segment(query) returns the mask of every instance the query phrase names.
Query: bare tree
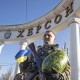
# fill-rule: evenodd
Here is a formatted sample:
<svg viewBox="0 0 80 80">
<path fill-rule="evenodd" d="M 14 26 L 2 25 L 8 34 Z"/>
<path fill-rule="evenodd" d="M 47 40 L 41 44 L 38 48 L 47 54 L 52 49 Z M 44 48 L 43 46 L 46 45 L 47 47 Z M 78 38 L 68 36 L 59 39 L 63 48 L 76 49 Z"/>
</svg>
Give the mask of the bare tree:
<svg viewBox="0 0 80 80">
<path fill-rule="evenodd" d="M 13 80 L 12 72 L 12 68 L 9 68 L 7 72 L 8 73 L 3 74 L 0 79 L 1 80 Z"/>
</svg>

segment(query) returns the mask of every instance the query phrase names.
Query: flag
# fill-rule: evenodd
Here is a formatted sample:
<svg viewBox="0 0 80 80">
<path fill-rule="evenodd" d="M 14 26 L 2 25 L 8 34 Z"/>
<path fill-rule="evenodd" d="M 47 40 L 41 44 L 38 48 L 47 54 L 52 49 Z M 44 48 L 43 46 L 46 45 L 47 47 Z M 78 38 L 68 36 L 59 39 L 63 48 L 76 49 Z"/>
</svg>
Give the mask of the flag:
<svg viewBox="0 0 80 80">
<path fill-rule="evenodd" d="M 31 53 L 31 50 L 21 50 L 16 54 L 15 58 L 17 61 L 19 65 L 20 63 L 25 61 L 26 60 L 27 60 Z"/>
</svg>

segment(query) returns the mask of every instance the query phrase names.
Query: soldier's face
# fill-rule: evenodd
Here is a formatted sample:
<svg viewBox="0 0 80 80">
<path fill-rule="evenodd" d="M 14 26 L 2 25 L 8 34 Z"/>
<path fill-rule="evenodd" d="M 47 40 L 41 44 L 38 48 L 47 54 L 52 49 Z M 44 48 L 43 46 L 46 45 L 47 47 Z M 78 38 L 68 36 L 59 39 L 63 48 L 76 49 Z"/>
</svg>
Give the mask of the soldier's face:
<svg viewBox="0 0 80 80">
<path fill-rule="evenodd" d="M 54 44 L 55 39 L 55 35 L 51 32 L 46 32 L 44 35 L 43 40 L 44 38 L 44 43 L 47 44 Z"/>
</svg>

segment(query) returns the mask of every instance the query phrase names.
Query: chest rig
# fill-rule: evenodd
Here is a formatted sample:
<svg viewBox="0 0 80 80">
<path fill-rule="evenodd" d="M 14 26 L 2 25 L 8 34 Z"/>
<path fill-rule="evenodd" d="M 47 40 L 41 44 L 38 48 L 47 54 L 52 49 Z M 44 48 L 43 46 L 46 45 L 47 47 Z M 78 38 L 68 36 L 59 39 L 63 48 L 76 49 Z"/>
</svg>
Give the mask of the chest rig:
<svg viewBox="0 0 80 80">
<path fill-rule="evenodd" d="M 60 45 L 56 44 L 54 45 L 48 45 L 38 46 L 37 55 L 38 56 L 40 57 L 43 62 L 44 59 L 45 58 L 50 54 L 55 51 L 58 50 L 58 46 Z"/>
</svg>

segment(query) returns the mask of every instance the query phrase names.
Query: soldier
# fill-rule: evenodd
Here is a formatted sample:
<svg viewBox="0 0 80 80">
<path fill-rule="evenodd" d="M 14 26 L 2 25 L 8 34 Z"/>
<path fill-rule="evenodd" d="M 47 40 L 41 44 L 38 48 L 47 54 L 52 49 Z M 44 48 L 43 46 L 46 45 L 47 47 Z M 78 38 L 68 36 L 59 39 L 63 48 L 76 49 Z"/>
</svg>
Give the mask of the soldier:
<svg viewBox="0 0 80 80">
<path fill-rule="evenodd" d="M 26 75 L 25 73 L 25 79 L 22 80 L 70 80 L 70 75 L 71 71 L 70 70 L 70 66 L 69 62 L 68 62 L 66 67 L 63 72 L 59 74 L 57 71 L 53 70 L 53 73 L 49 74 L 50 73 L 42 73 L 42 75 L 39 75 L 38 71 L 39 73 L 38 69 L 39 70 L 37 66 L 36 62 L 32 54 L 29 59 L 21 64 L 20 66 L 21 70 L 22 68 L 24 72 L 25 70 Z M 55 40 L 55 34 L 51 31 L 46 31 L 43 37 L 44 44 L 42 45 L 44 46 L 38 46 L 37 51 L 36 52 L 38 57 L 40 57 L 41 63 L 42 65 L 43 60 L 52 52 L 59 50 L 59 45 L 58 44 L 54 44 Z M 41 64 L 40 67 L 42 66 Z M 15 80 L 17 80 L 16 78 Z"/>
<path fill-rule="evenodd" d="M 51 31 L 46 31 L 43 37 L 44 43 L 44 44 L 41 48 L 40 45 L 37 52 L 39 56 L 40 56 L 43 61 L 46 57 L 47 56 L 51 53 L 49 52 L 53 52 L 59 50 L 59 45 L 58 44 L 54 44 L 55 40 L 55 34 Z M 61 74 L 57 74 L 57 71 L 56 74 L 52 73 L 51 76 L 54 78 L 51 80 L 54 80 L 55 77 L 55 80 L 70 80 L 70 73 L 71 73 L 70 69 L 71 71 L 70 67 L 70 63 L 68 62 L 66 67 L 62 73 Z M 51 79 L 46 78 L 49 80 Z"/>
</svg>

